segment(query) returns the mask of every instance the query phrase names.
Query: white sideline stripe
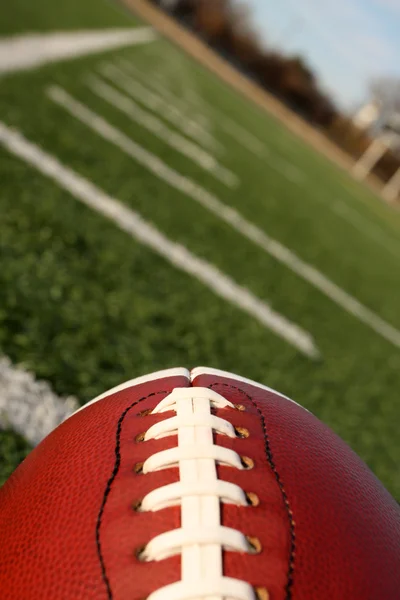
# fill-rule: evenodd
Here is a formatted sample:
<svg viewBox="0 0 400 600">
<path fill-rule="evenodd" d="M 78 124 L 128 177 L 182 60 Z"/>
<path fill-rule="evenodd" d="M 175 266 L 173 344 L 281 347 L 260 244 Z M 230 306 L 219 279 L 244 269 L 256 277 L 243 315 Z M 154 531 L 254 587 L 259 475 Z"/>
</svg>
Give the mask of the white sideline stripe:
<svg viewBox="0 0 400 600">
<path fill-rule="evenodd" d="M 167 102 L 157 94 L 147 88 L 131 76 L 127 74 L 111 63 L 107 63 L 99 68 L 99 72 L 113 83 L 125 91 L 145 106 L 158 113 L 188 136 L 210 149 L 219 151 L 223 150 L 221 144 L 195 122 L 179 111 L 174 105 Z"/>
<path fill-rule="evenodd" d="M 278 313 L 246 289 L 240 286 L 210 263 L 194 255 L 183 246 L 170 240 L 137 213 L 106 193 L 89 181 L 61 163 L 57 159 L 26 139 L 18 132 L 0 122 L 0 140 L 4 147 L 16 156 L 20 157 L 43 174 L 49 177 L 81 202 L 113 221 L 118 227 L 180 269 L 200 281 L 216 294 L 242 310 L 291 344 L 310 358 L 318 357 L 319 353 L 311 337 L 307 332 Z"/>
<path fill-rule="evenodd" d="M 319 271 L 301 259 L 282 244 L 266 234 L 259 228 L 242 217 L 239 212 L 223 203 L 217 198 L 184 176 L 169 167 L 157 157 L 134 142 L 119 130 L 113 127 L 101 117 L 76 100 L 64 90 L 57 86 L 53 86 L 47 90 L 49 97 L 104 138 L 110 141 L 135 159 L 142 165 L 155 175 L 200 204 L 205 208 L 230 225 L 239 232 L 315 287 L 348 312 L 353 315 L 383 337 L 400 348 L 400 332 L 371 311 L 346 292 L 340 288 Z"/>
<path fill-rule="evenodd" d="M 36 445 L 57 426 L 76 411 L 79 407 L 78 400 L 71 396 L 62 399 L 54 393 L 46 382 L 36 380 L 34 376 L 20 367 L 15 367 L 7 357 L 0 357 L 0 429 L 12 428 L 26 438 L 32 445 Z"/>
<path fill-rule="evenodd" d="M 172 130 L 159 119 L 137 105 L 133 100 L 109 85 L 96 76 L 91 75 L 87 80 L 87 84 L 92 91 L 110 104 L 124 113 L 132 120 L 138 123 L 145 128 L 164 141 L 171 147 L 190 159 L 202 168 L 212 174 L 219 180 L 231 188 L 237 187 L 239 180 L 235 174 L 218 163 L 218 161 L 199 146 Z"/>
<path fill-rule="evenodd" d="M 94 31 L 83 31 L 39 33 L 0 38 L 0 73 L 9 73 L 22 70 L 34 69 L 52 62 L 76 58 L 81 56 L 130 45 L 147 43 L 156 39 L 156 35 L 153 29 L 149 27 L 121 29 L 110 29 Z"/>
<path fill-rule="evenodd" d="M 355 210 L 350 207 L 342 201 L 337 201 L 333 206 L 334 212 L 356 228 L 359 231 L 379 243 L 388 251 L 398 258 L 400 258 L 400 245 L 397 249 L 388 244 L 388 239 L 384 231 L 375 226 L 369 221 Z"/>
</svg>

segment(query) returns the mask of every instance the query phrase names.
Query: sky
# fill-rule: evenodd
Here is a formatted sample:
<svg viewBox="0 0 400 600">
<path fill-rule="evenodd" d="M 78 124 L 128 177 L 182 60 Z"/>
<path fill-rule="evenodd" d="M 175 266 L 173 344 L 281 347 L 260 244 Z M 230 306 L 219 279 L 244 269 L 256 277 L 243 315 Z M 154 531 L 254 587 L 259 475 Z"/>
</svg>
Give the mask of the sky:
<svg viewBox="0 0 400 600">
<path fill-rule="evenodd" d="M 240 0 L 240 4 L 246 4 L 250 7 L 254 25 L 263 40 L 269 45 L 289 53 L 296 53 L 304 56 L 318 77 L 322 88 L 329 93 L 343 110 L 352 112 L 369 98 L 369 83 L 374 77 L 391 75 L 400 78 L 400 0 L 299 0 Z"/>
</svg>

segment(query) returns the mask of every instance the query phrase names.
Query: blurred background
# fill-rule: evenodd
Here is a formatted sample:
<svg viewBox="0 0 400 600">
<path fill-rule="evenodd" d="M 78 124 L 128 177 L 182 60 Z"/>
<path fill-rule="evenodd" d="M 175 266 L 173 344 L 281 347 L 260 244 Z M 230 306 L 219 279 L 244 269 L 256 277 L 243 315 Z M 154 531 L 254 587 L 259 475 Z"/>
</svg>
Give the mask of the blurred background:
<svg viewBox="0 0 400 600">
<path fill-rule="evenodd" d="M 359 158 L 370 147 L 373 140 L 377 138 L 382 142 L 382 150 L 376 149 L 375 164 L 368 164 L 368 172 L 359 173 L 360 178 L 373 171 L 382 182 L 389 182 L 400 166 L 400 68 L 396 58 L 400 51 L 398 32 L 400 20 L 400 4 L 386 0 L 342 2 L 326 5 L 314 0 L 308 0 L 300 6 L 292 0 L 276 3 L 259 0 L 158 0 L 157 4 L 191 30 L 242 72 L 277 97 L 295 112 L 321 130 L 352 157 Z M 383 187 L 384 195 L 390 201 L 399 202 L 399 184 L 395 190 Z"/>
<path fill-rule="evenodd" d="M 119 383 L 162 368 L 205 365 L 230 371 L 261 382 L 297 400 L 334 429 L 361 456 L 396 498 L 400 497 L 398 420 L 400 377 L 400 81 L 399 50 L 400 5 L 389 0 L 347 1 L 326 5 L 314 1 L 208 0 L 71 0 L 66 4 L 43 0 L 15 0 L 0 9 L 0 485 L 29 451 L 79 406 Z"/>
</svg>

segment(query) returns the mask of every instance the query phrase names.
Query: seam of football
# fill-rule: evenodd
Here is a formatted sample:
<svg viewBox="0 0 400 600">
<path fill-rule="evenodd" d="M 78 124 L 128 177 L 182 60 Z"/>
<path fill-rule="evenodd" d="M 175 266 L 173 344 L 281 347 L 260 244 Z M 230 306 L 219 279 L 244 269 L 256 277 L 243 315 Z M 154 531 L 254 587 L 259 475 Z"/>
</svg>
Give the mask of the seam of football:
<svg viewBox="0 0 400 600">
<path fill-rule="evenodd" d="M 252 404 L 256 409 L 262 422 L 264 440 L 264 444 L 267 461 L 274 475 L 281 492 L 284 505 L 288 516 L 289 524 L 290 547 L 289 558 L 289 562 L 287 576 L 287 582 L 285 588 L 286 595 L 284 600 L 292 600 L 292 589 L 294 581 L 294 569 L 296 545 L 296 539 L 295 522 L 286 491 L 281 477 L 274 462 L 271 446 L 264 415 L 254 399 L 244 390 L 234 385 L 219 382 L 209 386 L 210 389 L 220 386 L 226 387 L 237 391 L 244 395 Z"/>
<path fill-rule="evenodd" d="M 150 393 L 134 402 L 124 410 L 119 419 L 117 425 L 116 433 L 115 458 L 114 468 L 105 488 L 102 502 L 96 522 L 96 545 L 102 573 L 102 577 L 106 587 L 108 599 L 111 600 L 113 596 L 109 580 L 106 573 L 105 563 L 102 553 L 100 538 L 100 529 L 105 506 L 113 484 L 119 470 L 121 461 L 120 446 L 120 438 L 123 420 L 128 412 L 135 406 L 151 397 L 163 394 L 168 394 L 168 391 L 164 390 Z"/>
<path fill-rule="evenodd" d="M 287 576 L 287 582 L 285 588 L 286 595 L 284 600 L 292 600 L 292 593 L 295 551 L 296 546 L 295 525 L 293 515 L 285 488 L 281 477 L 274 462 L 272 453 L 265 419 L 263 414 L 256 402 L 247 392 L 236 386 L 230 384 L 216 383 L 209 386 L 210 389 L 220 386 L 235 390 L 244 395 L 256 409 L 261 421 L 263 432 L 265 452 L 268 464 L 273 472 L 281 493 L 283 502 L 288 516 L 290 537 L 290 545 L 289 562 Z M 118 420 L 116 431 L 115 456 L 115 461 L 112 473 L 106 485 L 96 524 L 96 545 L 102 573 L 102 577 L 106 587 L 108 599 L 112 600 L 113 596 L 102 553 L 100 538 L 100 529 L 105 506 L 113 484 L 119 470 L 121 461 L 120 448 L 120 438 L 123 422 L 126 415 L 131 409 L 143 401 L 155 396 L 169 393 L 166 391 L 157 391 L 143 397 L 134 402 L 125 409 Z"/>
</svg>

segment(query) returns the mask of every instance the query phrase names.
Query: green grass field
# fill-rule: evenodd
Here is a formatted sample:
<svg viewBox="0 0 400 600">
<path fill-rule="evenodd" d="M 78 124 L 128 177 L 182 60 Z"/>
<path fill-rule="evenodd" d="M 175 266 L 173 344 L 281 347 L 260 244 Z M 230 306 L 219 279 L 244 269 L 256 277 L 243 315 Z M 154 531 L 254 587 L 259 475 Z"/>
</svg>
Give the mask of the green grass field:
<svg viewBox="0 0 400 600">
<path fill-rule="evenodd" d="M 149 43 L 48 65 L 36 70 L 4 75 L 0 87 L 0 120 L 128 208 L 133 209 L 171 241 L 210 264 L 312 337 L 321 357 L 313 359 L 244 310 L 215 293 L 208 285 L 181 269 L 78 200 L 70 192 L 0 144 L 0 255 L 0 352 L 48 382 L 58 395 L 75 395 L 82 404 L 113 385 L 147 372 L 172 366 L 194 366 L 202 364 L 233 371 L 280 390 L 308 408 L 346 440 L 398 499 L 400 495 L 398 463 L 400 455 L 399 421 L 400 347 L 383 334 L 371 315 L 382 320 L 398 340 L 400 325 L 400 214 L 383 203 L 274 120 L 241 97 L 163 39 Z M 239 180 L 239 186 L 232 188 L 93 92 L 86 82 L 106 64 L 118 64 L 121 58 L 134 65 L 143 86 L 164 86 L 166 103 L 177 97 L 188 121 L 198 119 L 217 143 L 216 160 Z M 9 6 L 1 23 L 1 34 L 86 28 L 128 27 L 139 23 L 122 11 L 98 0 L 83 0 L 63 5 L 42 0 L 32 8 L 29 0 L 20 0 Z M 177 183 L 176 187 L 101 135 L 51 99 L 47 89 L 55 84 L 172 169 L 218 199 L 218 208 L 210 211 Z M 368 309 L 370 318 L 361 319 L 270 252 L 261 247 L 220 214 L 222 205 L 231 209 L 324 276 Z M 30 448 L 21 436 L 8 429 L 0 433 L 0 478 L 4 480 Z M 171 131 L 190 139 L 165 113 L 135 99 L 136 103 Z M 128 96 L 121 86 L 107 80 L 108 84 Z M 240 141 L 241 127 L 248 135 Z M 249 136 L 257 148 L 249 149 Z"/>
</svg>

